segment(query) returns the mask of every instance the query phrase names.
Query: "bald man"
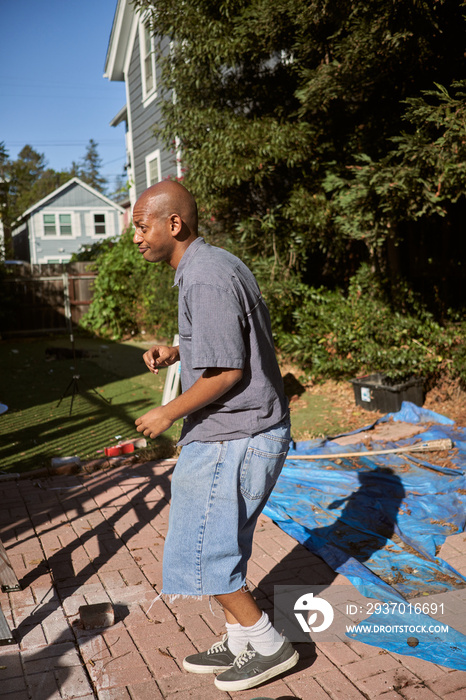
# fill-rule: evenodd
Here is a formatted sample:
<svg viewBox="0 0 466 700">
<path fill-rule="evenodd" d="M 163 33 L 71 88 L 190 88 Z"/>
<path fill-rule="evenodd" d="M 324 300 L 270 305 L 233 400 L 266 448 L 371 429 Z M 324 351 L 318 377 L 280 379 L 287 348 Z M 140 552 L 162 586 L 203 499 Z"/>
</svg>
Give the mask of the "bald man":
<svg viewBox="0 0 466 700">
<path fill-rule="evenodd" d="M 133 209 L 134 242 L 147 262 L 167 262 L 174 270 L 179 292 L 178 314 L 180 347 L 155 345 L 143 355 L 148 369 L 154 374 L 180 359 L 182 394 L 164 406 L 155 407 L 136 420 L 137 430 L 154 439 L 180 418 L 184 418 L 179 444 L 183 447 L 172 477 L 169 527 L 164 549 L 162 593 L 169 597 L 214 595 L 224 609 L 227 631 L 223 639 L 204 652 L 186 657 L 182 665 L 192 673 L 219 673 L 214 684 L 224 691 L 249 689 L 293 667 L 299 659 L 290 642 L 275 630 L 266 613 L 260 610 L 245 583 L 255 525 L 284 464 L 290 439 L 289 412 L 273 344 L 269 315 L 253 274 L 239 259 L 222 249 L 207 244 L 198 234 L 198 219 L 195 199 L 179 182 L 165 181 L 148 188 L 137 201 Z"/>
</svg>

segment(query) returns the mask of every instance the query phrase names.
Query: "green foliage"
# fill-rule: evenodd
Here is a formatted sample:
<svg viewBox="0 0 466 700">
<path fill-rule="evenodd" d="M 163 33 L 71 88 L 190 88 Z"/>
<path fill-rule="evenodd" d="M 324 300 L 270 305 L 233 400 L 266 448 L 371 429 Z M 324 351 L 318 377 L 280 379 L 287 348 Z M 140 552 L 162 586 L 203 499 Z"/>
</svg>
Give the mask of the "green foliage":
<svg viewBox="0 0 466 700">
<path fill-rule="evenodd" d="M 347 166 L 345 173 L 338 174 L 329 170 L 323 183 L 323 187 L 330 197 L 333 221 L 342 236 L 363 239 L 370 245 L 375 246 L 386 238 L 395 236 L 400 222 L 411 221 L 434 216 L 444 217 L 448 212 L 448 206 L 457 202 L 464 193 L 466 185 L 466 81 L 459 82 L 455 81 L 449 91 L 438 84 L 436 90 L 423 91 L 422 96 L 405 100 L 406 110 L 403 117 L 408 127 L 407 131 L 391 139 L 394 147 L 382 158 L 377 161 L 365 154 L 360 154 L 355 164 Z"/>
<path fill-rule="evenodd" d="M 345 378 L 380 370 L 396 381 L 409 376 L 422 376 L 433 382 L 445 370 L 465 378 L 464 338 L 466 326 L 452 323 L 443 328 L 408 291 L 404 312 L 392 308 L 374 274 L 364 265 L 352 279 L 347 293 L 298 285 L 293 288 L 292 317 L 286 327 L 283 323 L 275 327 L 276 342 L 282 352 L 297 361 L 315 378 L 328 377 Z M 290 295 L 283 297 L 281 317 L 286 316 Z"/>
<path fill-rule="evenodd" d="M 465 76 L 463 0 L 401 2 L 368 0 L 323 2 L 316 0 L 226 0 L 218 3 L 207 0 L 135 0 L 136 9 L 148 10 L 155 35 L 173 40 L 173 50 L 159 57 L 167 99 L 163 105 L 165 121 L 156 127 L 156 134 L 173 147 L 175 133 L 181 145 L 186 184 L 196 196 L 206 221 L 213 215 L 231 237 L 241 238 L 242 250 L 253 249 L 270 256 L 270 237 L 273 233 L 274 254 L 302 271 L 317 250 L 328 269 L 339 272 L 351 247 L 352 256 L 366 246 L 365 254 L 383 270 L 389 266 L 386 251 L 381 249 L 386 238 L 400 239 L 400 223 L 435 213 L 448 202 L 456 202 L 462 187 L 460 140 L 454 177 L 449 187 L 450 160 L 440 155 L 454 150 L 454 121 L 460 138 L 462 113 L 445 95 L 444 122 L 425 112 L 431 104 L 429 95 L 435 84 L 450 85 Z M 438 182 L 442 182 L 443 203 L 437 197 Z M 170 89 L 176 90 L 176 100 L 171 100 Z"/>
<path fill-rule="evenodd" d="M 98 272 L 94 285 L 93 298 L 88 311 L 81 323 L 83 327 L 96 333 L 118 339 L 144 331 L 162 338 L 171 338 L 177 331 L 177 290 L 173 286 L 173 271 L 166 265 L 152 265 L 145 261 L 132 241 L 133 233 L 132 229 L 127 229 L 120 238 L 116 238 L 102 247 L 95 260 L 94 267 Z"/>
<path fill-rule="evenodd" d="M 95 243 L 81 245 L 78 251 L 72 254 L 70 259 L 70 263 L 79 262 L 90 262 L 95 261 L 104 253 L 114 245 L 114 239 L 103 239 L 93 242 Z"/>
<path fill-rule="evenodd" d="M 212 242 L 224 245 L 244 259 L 255 272 L 270 309 L 277 346 L 315 376 L 349 377 L 362 372 L 385 371 L 395 378 L 413 374 L 432 378 L 446 368 L 457 374 L 464 373 L 463 324 L 440 324 L 411 292 L 390 254 L 403 244 L 407 225 L 417 234 L 461 204 L 465 184 L 464 53 L 464 1 L 458 0 L 402 2 L 366 0 L 324 2 L 311 0 L 134 0 L 133 5 L 147 15 L 164 51 L 157 59 L 162 73 L 164 119 L 153 130 L 172 149 L 179 138 L 186 183 L 198 200 L 203 229 Z M 99 257 L 98 293 L 88 316 L 92 328 L 119 336 L 146 326 L 147 310 L 154 308 L 154 327 L 166 311 L 158 306 L 170 298 L 167 319 L 173 311 L 171 297 L 158 291 L 166 282 L 154 283 L 150 275 L 165 275 L 165 268 L 147 265 L 125 241 Z M 333 287 L 352 278 L 346 287 L 327 289 L 314 282 L 317 267 Z M 451 248 L 458 251 L 462 228 L 451 234 Z M 350 272 L 369 260 L 354 277 Z"/>
</svg>

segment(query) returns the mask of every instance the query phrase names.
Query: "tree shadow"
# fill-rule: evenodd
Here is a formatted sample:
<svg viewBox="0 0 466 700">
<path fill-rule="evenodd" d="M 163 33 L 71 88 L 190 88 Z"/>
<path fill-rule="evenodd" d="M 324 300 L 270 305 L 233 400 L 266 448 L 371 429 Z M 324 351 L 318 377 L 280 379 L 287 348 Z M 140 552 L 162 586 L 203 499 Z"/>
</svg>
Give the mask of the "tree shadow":
<svg viewBox="0 0 466 700">
<path fill-rule="evenodd" d="M 109 471 L 93 482 L 74 479 L 76 490 L 67 496 L 68 485 L 72 480 L 68 477 L 61 491 L 59 486 L 40 491 L 41 500 L 34 498 L 33 486 L 22 496 L 32 523 L 39 537 L 51 537 L 57 528 L 55 521 L 72 525 L 85 518 L 91 525 L 87 530 L 81 528 L 79 535 L 70 528 L 75 536 L 55 553 L 40 561 L 20 579 L 21 590 L 26 589 L 44 576 L 51 582 L 51 589 L 34 608 L 33 613 L 20 622 L 13 631 L 13 637 L 18 644 L 44 622 L 53 620 L 53 616 L 78 589 L 93 579 L 115 555 L 126 549 L 128 541 L 154 520 L 168 504 L 170 496 L 170 476 L 175 466 L 163 467 L 163 473 L 153 473 L 152 464 L 139 465 L 137 476 L 144 475 L 144 467 L 149 481 L 144 485 L 137 483 L 116 498 L 109 497 L 103 506 L 101 497 L 118 483 L 118 475 Z M 47 647 L 26 651 L 25 675 L 34 700 L 47 700 L 56 696 L 57 690 L 73 680 L 76 667 L 66 661 L 71 652 L 79 659 L 79 639 L 83 636 L 90 640 L 101 635 L 102 629 L 80 632 L 71 626 L 52 638 Z M 99 549 L 98 555 L 89 559 L 88 563 L 76 573 L 72 553 L 96 538 Z M 124 603 L 112 604 L 115 614 L 115 623 L 123 620 L 130 612 Z M 2 530 L 2 537 L 11 537 L 14 529 L 13 525 Z M 101 508 L 114 510 L 108 517 L 102 518 Z M 14 544 L 5 547 L 13 554 Z M 83 497 L 82 490 L 86 490 L 87 499 Z M 21 538 L 21 543 L 29 538 Z M 36 673 L 40 667 L 42 674 Z M 94 518 L 100 521 L 93 524 Z"/>
<path fill-rule="evenodd" d="M 309 530 L 309 535 L 303 543 L 295 546 L 259 583 L 258 589 L 266 598 L 270 607 L 274 605 L 275 586 L 299 587 L 314 586 L 321 592 L 333 584 L 338 575 L 338 570 L 351 560 L 367 570 L 365 564 L 373 554 L 384 547 L 394 534 L 399 508 L 406 493 L 401 480 L 391 468 L 379 467 L 358 472 L 359 487 L 346 497 L 334 500 L 327 508 L 332 511 L 342 509 L 337 519 L 330 525 Z M 315 645 L 309 635 L 301 631 L 300 642 L 294 643 L 301 656 L 297 671 L 312 665 L 316 657 Z M 268 613 L 273 617 L 273 609 Z"/>
</svg>

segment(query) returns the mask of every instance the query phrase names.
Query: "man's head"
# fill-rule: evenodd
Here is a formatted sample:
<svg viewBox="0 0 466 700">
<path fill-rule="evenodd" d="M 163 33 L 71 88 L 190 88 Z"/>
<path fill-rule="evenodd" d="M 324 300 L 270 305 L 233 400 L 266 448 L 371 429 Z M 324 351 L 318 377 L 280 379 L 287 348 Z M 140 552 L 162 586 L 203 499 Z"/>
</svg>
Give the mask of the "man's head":
<svg viewBox="0 0 466 700">
<path fill-rule="evenodd" d="M 135 229 L 133 240 L 138 246 L 141 253 L 148 262 L 154 262 L 167 261 L 175 270 L 186 249 L 197 236 L 198 219 L 196 202 L 193 197 L 184 186 L 177 182 L 171 181 L 163 181 L 152 186 L 143 192 L 135 204 L 133 211 L 133 221 Z"/>
</svg>

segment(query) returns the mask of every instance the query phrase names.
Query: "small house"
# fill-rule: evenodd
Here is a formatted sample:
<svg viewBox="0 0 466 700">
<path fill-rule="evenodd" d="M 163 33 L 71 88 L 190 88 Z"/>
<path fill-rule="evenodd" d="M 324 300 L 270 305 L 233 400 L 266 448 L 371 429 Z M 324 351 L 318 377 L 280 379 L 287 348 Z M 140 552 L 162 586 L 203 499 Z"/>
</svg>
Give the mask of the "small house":
<svg viewBox="0 0 466 700">
<path fill-rule="evenodd" d="M 121 234 L 120 221 L 124 212 L 123 208 L 92 187 L 76 177 L 70 180 L 25 211 L 20 219 L 21 223 L 12 232 L 13 249 L 15 258 L 32 264 L 49 263 L 67 263 L 72 255 L 84 246 L 94 244 L 98 241 Z"/>
</svg>

